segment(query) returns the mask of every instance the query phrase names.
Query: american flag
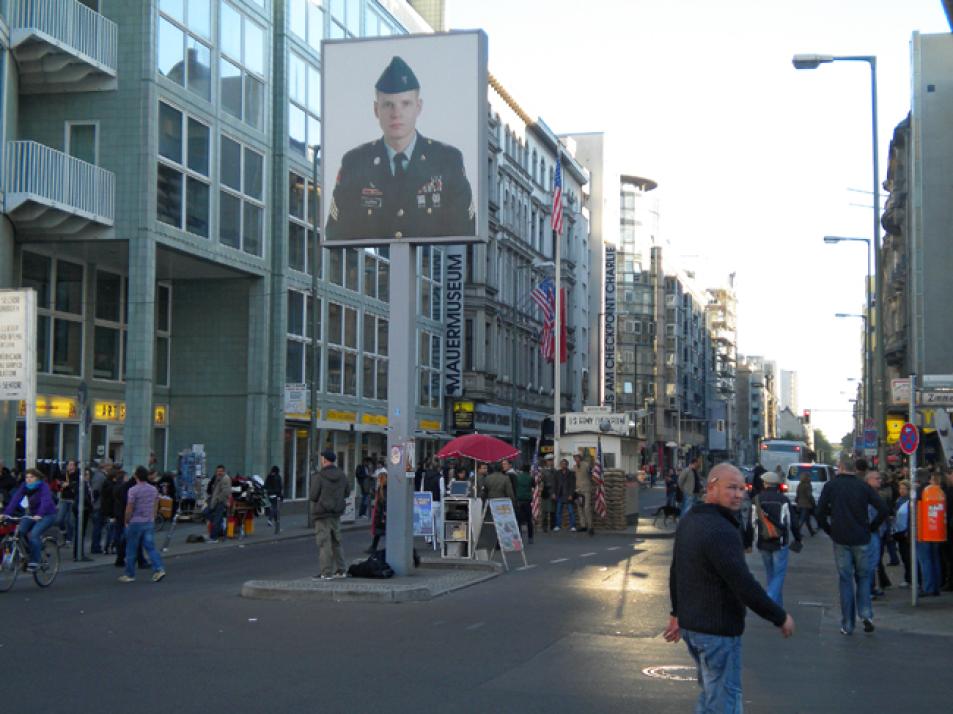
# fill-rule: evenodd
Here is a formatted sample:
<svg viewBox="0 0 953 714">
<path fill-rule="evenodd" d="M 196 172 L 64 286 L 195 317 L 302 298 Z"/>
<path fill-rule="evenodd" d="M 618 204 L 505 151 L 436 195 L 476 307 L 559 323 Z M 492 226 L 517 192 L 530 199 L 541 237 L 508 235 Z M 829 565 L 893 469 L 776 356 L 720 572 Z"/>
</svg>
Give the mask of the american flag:
<svg viewBox="0 0 953 714">
<path fill-rule="evenodd" d="M 553 231 L 557 234 L 561 233 L 563 226 L 562 195 L 562 183 L 561 160 L 557 158 L 553 189 L 552 226 Z"/>
<path fill-rule="evenodd" d="M 603 458 L 601 446 L 601 438 L 599 438 L 597 444 L 597 449 L 596 460 L 591 471 L 591 479 L 595 487 L 595 493 L 594 510 L 596 515 L 604 519 L 607 513 L 607 507 L 605 493 L 602 462 Z"/>
<path fill-rule="evenodd" d="M 538 460 L 538 455 L 534 452 L 531 468 L 531 474 L 533 481 L 532 508 L 532 517 L 534 522 L 540 521 L 541 509 L 542 476 Z"/>
<path fill-rule="evenodd" d="M 531 291 L 530 296 L 534 303 L 539 307 L 543 314 L 544 320 L 553 320 L 555 313 L 555 298 L 554 285 L 551 278 L 546 278 L 537 286 Z"/>
</svg>

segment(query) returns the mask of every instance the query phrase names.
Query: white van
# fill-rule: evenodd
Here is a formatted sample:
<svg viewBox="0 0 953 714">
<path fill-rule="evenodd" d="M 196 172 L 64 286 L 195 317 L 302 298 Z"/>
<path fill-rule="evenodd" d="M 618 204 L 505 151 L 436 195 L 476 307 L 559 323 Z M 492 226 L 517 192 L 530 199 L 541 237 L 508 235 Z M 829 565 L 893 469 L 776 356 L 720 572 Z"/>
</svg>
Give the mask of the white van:
<svg viewBox="0 0 953 714">
<path fill-rule="evenodd" d="M 810 474 L 812 490 L 815 502 L 819 501 L 821 493 L 825 484 L 834 478 L 836 472 L 834 467 L 825 464 L 809 463 L 796 463 L 789 465 L 786 476 L 787 496 L 793 504 L 796 500 L 796 493 L 802 476 L 806 473 Z"/>
<path fill-rule="evenodd" d="M 807 462 L 811 458 L 807 444 L 803 441 L 772 439 L 764 439 L 760 445 L 759 462 L 766 471 L 775 471 L 777 466 L 781 467 L 781 474 L 787 473 L 790 464 Z"/>
</svg>

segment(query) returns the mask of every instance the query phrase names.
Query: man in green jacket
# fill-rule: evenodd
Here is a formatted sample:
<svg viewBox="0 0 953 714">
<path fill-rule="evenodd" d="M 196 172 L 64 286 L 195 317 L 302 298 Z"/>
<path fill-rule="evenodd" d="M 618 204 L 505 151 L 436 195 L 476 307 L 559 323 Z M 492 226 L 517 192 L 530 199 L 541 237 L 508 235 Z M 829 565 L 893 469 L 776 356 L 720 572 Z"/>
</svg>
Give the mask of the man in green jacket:
<svg viewBox="0 0 953 714">
<path fill-rule="evenodd" d="M 516 489 L 517 511 L 516 509 L 518 523 L 521 527 L 525 526 L 527 533 L 529 543 L 533 544 L 534 528 L 532 509 L 532 505 L 533 493 L 535 485 L 533 477 L 529 470 L 529 466 L 524 464 L 522 468 L 517 474 L 517 485 Z"/>
<path fill-rule="evenodd" d="M 321 469 L 312 476 L 310 487 L 310 506 L 314 524 L 316 542 L 319 552 L 320 573 L 313 578 L 324 580 L 345 577 L 345 567 L 341 543 L 340 518 L 346 507 L 346 500 L 350 493 L 350 484 L 342 470 L 336 466 L 336 454 L 329 449 L 320 454 Z"/>
</svg>

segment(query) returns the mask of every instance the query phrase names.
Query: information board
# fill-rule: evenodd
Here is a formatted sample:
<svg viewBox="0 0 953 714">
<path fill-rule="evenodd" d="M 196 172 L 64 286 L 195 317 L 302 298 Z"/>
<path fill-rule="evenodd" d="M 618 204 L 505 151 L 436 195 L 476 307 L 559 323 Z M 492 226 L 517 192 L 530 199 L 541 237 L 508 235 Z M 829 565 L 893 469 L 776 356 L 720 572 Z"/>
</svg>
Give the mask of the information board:
<svg viewBox="0 0 953 714">
<path fill-rule="evenodd" d="M 511 552 L 523 552 L 523 543 L 512 502 L 509 498 L 489 499 L 489 506 L 495 526 L 500 547 L 502 551 Z"/>
<path fill-rule="evenodd" d="M 413 536 L 434 537 L 434 526 L 432 494 L 429 492 L 415 492 L 413 500 Z"/>
</svg>

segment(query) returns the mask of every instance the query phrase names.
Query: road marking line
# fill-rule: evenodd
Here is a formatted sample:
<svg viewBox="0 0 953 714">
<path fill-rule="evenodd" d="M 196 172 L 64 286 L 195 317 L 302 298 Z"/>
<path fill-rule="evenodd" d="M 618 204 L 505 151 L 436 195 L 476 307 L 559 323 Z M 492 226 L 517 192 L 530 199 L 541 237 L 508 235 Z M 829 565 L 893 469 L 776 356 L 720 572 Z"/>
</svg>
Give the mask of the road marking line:
<svg viewBox="0 0 953 714">
<path fill-rule="evenodd" d="M 482 622 L 478 622 L 473 624 L 466 627 L 467 630 L 474 630 L 478 629 L 484 625 L 486 623 Z"/>
<path fill-rule="evenodd" d="M 614 546 L 606 548 L 609 551 L 613 551 L 618 550 L 622 547 L 620 546 Z"/>
<path fill-rule="evenodd" d="M 568 560 L 568 558 L 559 558 L 557 559 L 551 560 L 550 563 L 553 564 L 564 562 Z"/>
<path fill-rule="evenodd" d="M 580 557 L 584 558 L 594 556 L 598 554 L 594 552 L 590 552 L 588 553 L 582 554 Z"/>
<path fill-rule="evenodd" d="M 528 565 L 520 567 L 515 570 L 519 571 L 523 571 L 531 569 L 537 567 L 537 565 L 535 564 L 528 564 Z"/>
</svg>

